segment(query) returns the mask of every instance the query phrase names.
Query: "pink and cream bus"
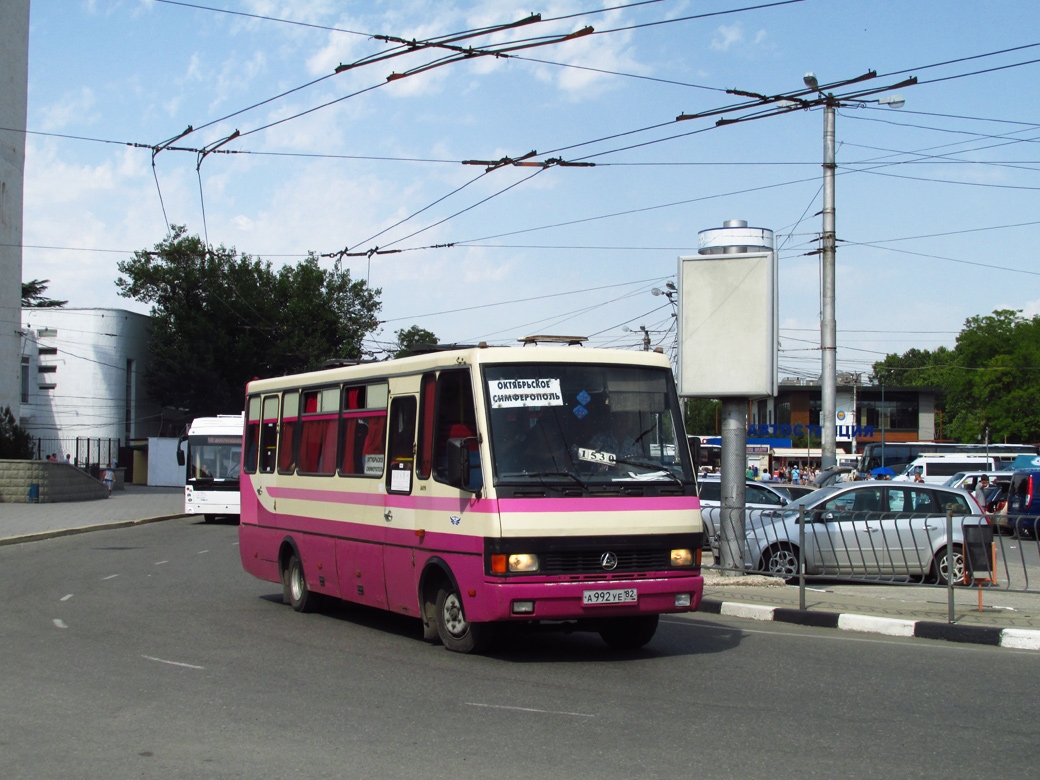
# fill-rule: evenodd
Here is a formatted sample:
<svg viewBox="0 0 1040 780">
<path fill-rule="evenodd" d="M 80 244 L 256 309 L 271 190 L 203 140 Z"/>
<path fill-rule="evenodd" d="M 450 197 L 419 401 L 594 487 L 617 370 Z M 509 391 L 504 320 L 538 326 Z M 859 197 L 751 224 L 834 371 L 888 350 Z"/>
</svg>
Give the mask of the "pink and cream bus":
<svg viewBox="0 0 1040 780">
<path fill-rule="evenodd" d="M 695 478 L 669 361 L 661 354 L 561 346 L 487 347 L 483 345 L 250 382 L 248 386 L 241 491 L 240 553 L 244 568 L 258 578 L 282 584 L 285 601 L 300 612 L 313 610 L 323 598 L 342 599 L 414 616 L 422 621 L 425 637 L 459 653 L 486 649 L 498 624 L 514 621 L 598 632 L 612 646 L 632 649 L 650 642 L 662 613 L 692 612 L 700 605 L 702 528 Z"/>
</svg>

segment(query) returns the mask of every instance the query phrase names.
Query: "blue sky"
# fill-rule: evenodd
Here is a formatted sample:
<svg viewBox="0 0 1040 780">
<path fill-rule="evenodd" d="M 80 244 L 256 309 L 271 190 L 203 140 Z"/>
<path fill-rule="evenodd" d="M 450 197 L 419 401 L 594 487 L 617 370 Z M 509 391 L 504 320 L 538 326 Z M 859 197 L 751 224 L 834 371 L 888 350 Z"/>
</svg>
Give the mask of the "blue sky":
<svg viewBox="0 0 1040 780">
<path fill-rule="evenodd" d="M 638 4 L 554 0 L 546 3 L 313 0 L 211 0 L 177 3 L 154 0 L 32 0 L 23 276 L 51 279 L 49 294 L 76 307 L 147 308 L 116 294 L 117 261 L 164 238 L 168 222 L 278 265 L 315 253 L 407 250 L 344 260 L 352 274 L 381 289 L 383 327 L 366 346 L 376 352 L 413 323 L 433 331 L 442 341 L 508 343 L 533 332 L 591 336 L 593 345 L 640 348 L 642 325 L 666 350 L 675 343 L 670 304 L 650 291 L 675 278 L 678 256 L 696 253 L 698 232 L 737 218 L 775 231 L 779 247 L 780 375 L 814 377 L 819 375 L 820 274 L 816 243 L 820 229 L 823 112 L 816 108 L 716 128 L 714 118 L 677 122 L 675 117 L 745 103 L 726 89 L 773 95 L 799 90 L 807 70 L 827 84 L 877 71 L 877 88 L 917 75 L 901 111 L 870 104 L 838 109 L 836 194 L 838 369 L 863 372 L 887 353 L 952 344 L 967 318 L 1005 308 L 1040 313 L 1038 188 L 1040 10 L 1034 0 L 813 0 L 777 5 L 705 0 L 667 0 Z M 474 57 L 387 81 L 452 53 L 429 48 L 335 73 L 336 68 L 395 50 L 375 35 L 421 40 L 522 20 L 534 12 L 543 22 L 463 39 L 458 45 L 486 49 L 593 28 L 594 33 L 500 57 Z M 462 161 L 514 159 L 535 151 L 529 161 L 593 162 L 596 166 L 488 167 Z M 238 136 L 199 162 L 195 151 L 237 132 Z M 190 127 L 196 130 L 154 157 L 151 148 Z"/>
</svg>

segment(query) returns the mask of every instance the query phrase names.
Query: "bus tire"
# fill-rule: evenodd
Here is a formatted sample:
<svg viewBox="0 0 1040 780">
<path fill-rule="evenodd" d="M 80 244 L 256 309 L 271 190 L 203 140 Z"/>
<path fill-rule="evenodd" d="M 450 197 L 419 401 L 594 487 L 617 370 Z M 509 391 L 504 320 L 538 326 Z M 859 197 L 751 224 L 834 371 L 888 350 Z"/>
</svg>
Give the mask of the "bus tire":
<svg viewBox="0 0 1040 780">
<path fill-rule="evenodd" d="M 306 582 L 302 562 L 298 554 L 294 551 L 290 555 L 282 575 L 283 587 L 283 600 L 296 611 L 304 613 L 314 611 L 319 607 L 320 595 L 309 591 Z"/>
<path fill-rule="evenodd" d="M 493 638 L 493 625 L 485 623 L 471 623 L 466 620 L 461 596 L 456 588 L 449 582 L 444 582 L 438 592 L 436 602 L 436 628 L 441 641 L 448 650 L 461 653 L 481 652 L 489 647 Z"/>
<path fill-rule="evenodd" d="M 635 650 L 643 647 L 650 642 L 656 632 L 659 621 L 659 614 L 632 617 L 610 619 L 599 632 L 602 639 L 612 648 L 618 650 Z"/>
</svg>

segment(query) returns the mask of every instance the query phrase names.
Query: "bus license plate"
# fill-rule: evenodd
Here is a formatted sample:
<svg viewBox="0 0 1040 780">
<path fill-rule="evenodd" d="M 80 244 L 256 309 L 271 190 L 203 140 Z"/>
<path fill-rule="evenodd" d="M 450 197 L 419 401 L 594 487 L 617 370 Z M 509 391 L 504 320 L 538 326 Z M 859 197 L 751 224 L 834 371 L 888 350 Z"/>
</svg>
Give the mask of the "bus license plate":
<svg viewBox="0 0 1040 780">
<path fill-rule="evenodd" d="M 626 603 L 633 603 L 637 602 L 637 591 L 634 587 L 625 589 L 605 590 L 589 590 L 583 591 L 583 605 L 604 605 Z"/>
</svg>

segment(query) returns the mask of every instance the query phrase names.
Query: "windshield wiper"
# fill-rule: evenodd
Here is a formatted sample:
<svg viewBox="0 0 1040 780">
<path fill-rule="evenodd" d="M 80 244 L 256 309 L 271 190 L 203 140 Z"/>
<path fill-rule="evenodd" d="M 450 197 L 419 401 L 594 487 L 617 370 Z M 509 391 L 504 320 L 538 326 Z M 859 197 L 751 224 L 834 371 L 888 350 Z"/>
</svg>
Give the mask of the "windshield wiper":
<svg viewBox="0 0 1040 780">
<path fill-rule="evenodd" d="M 573 480 L 584 489 L 588 490 L 588 484 L 573 473 L 566 471 L 539 471 L 537 472 L 520 472 L 506 473 L 499 476 L 503 479 L 514 478 L 519 477 L 532 478 L 544 480 L 545 477 L 567 477 Z"/>
<path fill-rule="evenodd" d="M 656 473 L 660 473 L 671 479 L 680 485 L 684 484 L 681 479 L 659 463 L 648 461 L 638 460 L 619 457 L 615 459 L 615 463 L 630 465 L 647 469 L 655 473 L 647 476 L 656 476 Z"/>
</svg>

